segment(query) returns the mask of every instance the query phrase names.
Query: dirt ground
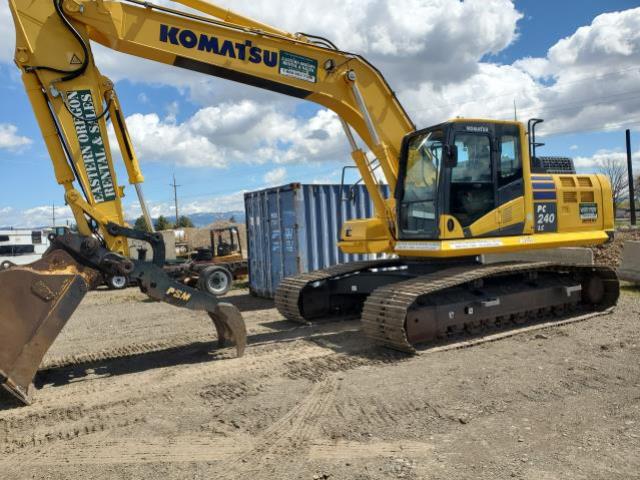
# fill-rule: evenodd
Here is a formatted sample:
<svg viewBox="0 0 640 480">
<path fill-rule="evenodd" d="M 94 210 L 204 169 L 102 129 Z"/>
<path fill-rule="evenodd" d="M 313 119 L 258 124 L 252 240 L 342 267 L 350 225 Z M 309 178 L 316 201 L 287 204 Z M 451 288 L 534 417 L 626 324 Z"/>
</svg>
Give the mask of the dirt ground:
<svg viewBox="0 0 640 480">
<path fill-rule="evenodd" d="M 605 264 L 616 268 L 620 266 L 623 256 L 624 243 L 627 241 L 640 241 L 640 229 L 634 227 L 630 228 L 624 229 L 619 229 L 616 231 L 614 241 L 601 245 L 592 248 L 595 262 Z"/>
<path fill-rule="evenodd" d="M 241 308 L 248 324 L 250 340 L 245 357 L 236 360 L 233 349 L 216 350 L 213 328 L 206 317 L 145 300 L 136 290 L 90 293 L 49 352 L 37 380 L 36 404 L 21 408 L 5 396 L 0 397 L 0 479 L 183 479 L 450 479 L 454 478 L 595 479 L 640 479 L 640 293 L 625 289 L 616 312 L 559 327 L 541 329 L 465 349 L 438 351 L 423 350 L 413 358 L 377 347 L 360 337 L 356 321 L 305 327 L 282 320 L 269 301 L 255 299 L 243 290 L 233 292 L 227 299 Z"/>
</svg>

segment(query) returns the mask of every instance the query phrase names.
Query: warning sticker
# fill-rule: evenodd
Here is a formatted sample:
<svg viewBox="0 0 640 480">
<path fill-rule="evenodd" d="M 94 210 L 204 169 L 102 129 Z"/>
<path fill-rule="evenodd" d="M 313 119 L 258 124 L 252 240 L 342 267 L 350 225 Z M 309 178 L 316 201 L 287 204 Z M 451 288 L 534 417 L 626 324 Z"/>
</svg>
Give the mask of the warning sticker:
<svg viewBox="0 0 640 480">
<path fill-rule="evenodd" d="M 279 72 L 282 75 L 313 83 L 316 83 L 317 79 L 317 61 L 313 59 L 284 51 L 280 51 Z"/>
<path fill-rule="evenodd" d="M 580 203 L 579 207 L 580 217 L 583 222 L 595 222 L 598 217 L 598 208 L 597 203 L 593 203 Z"/>
</svg>

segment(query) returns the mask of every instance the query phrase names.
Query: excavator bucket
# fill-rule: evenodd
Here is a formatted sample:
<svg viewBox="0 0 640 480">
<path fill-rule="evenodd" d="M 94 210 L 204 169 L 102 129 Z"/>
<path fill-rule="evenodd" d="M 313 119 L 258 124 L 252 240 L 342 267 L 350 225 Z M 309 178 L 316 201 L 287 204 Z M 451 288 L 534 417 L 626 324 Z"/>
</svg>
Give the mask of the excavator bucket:
<svg viewBox="0 0 640 480">
<path fill-rule="evenodd" d="M 40 260 L 25 266 L 17 266 L 7 262 L 0 265 L 0 385 L 25 404 L 30 404 L 33 391 L 32 381 L 45 354 L 78 306 L 88 290 L 100 281 L 102 274 L 97 270 L 79 263 L 72 255 L 62 248 L 51 248 Z M 184 308 L 206 312 L 212 320 L 218 335 L 219 346 L 225 346 L 227 339 L 235 344 L 238 356 L 243 356 L 246 344 L 246 328 L 241 315 L 236 307 L 227 303 L 219 303 L 213 296 L 178 283 L 172 279 L 159 267 L 151 263 L 139 262 L 132 263 L 126 258 L 125 263 L 131 263 L 131 277 L 138 280 L 141 290 L 152 298 Z M 74 236 L 53 238 L 51 242 L 73 244 Z M 85 242 L 85 251 L 89 244 Z"/>
<path fill-rule="evenodd" d="M 45 354 L 81 301 L 90 287 L 98 279 L 98 271 L 81 267 L 67 252 L 60 250 L 54 250 L 39 260 L 27 266 L 15 266 L 6 261 L 0 268 L 0 384 L 13 395 L 26 404 L 30 404 L 33 390 L 32 381 Z"/>
</svg>

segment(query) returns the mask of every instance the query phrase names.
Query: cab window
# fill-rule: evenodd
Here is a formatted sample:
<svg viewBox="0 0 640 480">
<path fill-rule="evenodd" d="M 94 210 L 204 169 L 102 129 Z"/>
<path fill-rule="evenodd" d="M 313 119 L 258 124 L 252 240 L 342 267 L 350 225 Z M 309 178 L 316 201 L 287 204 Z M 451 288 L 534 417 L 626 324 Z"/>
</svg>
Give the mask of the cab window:
<svg viewBox="0 0 640 480">
<path fill-rule="evenodd" d="M 451 182 L 488 183 L 492 182 L 491 151 L 489 137 L 485 135 L 463 134 L 457 134 L 455 141 L 458 151 L 458 163 L 456 167 L 452 169 Z"/>
<path fill-rule="evenodd" d="M 400 226 L 403 232 L 412 235 L 428 236 L 432 234 L 436 223 L 436 206 L 443 145 L 443 132 L 439 130 L 429 132 L 415 136 L 410 142 L 407 149 L 406 171 L 401 202 Z"/>
<path fill-rule="evenodd" d="M 522 164 L 519 152 L 519 146 L 518 137 L 511 135 L 503 135 L 501 138 L 500 161 L 498 180 L 499 187 L 506 185 L 522 178 Z"/>
</svg>

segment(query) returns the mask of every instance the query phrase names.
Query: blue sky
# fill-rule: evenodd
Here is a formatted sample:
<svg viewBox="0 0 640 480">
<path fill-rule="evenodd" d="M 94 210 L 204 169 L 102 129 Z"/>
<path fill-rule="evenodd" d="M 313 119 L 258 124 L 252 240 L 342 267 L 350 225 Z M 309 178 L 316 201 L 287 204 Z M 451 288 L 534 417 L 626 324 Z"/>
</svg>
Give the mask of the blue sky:
<svg viewBox="0 0 640 480">
<path fill-rule="evenodd" d="M 454 0 L 427 0 L 412 3 L 417 17 L 428 19 L 412 24 L 410 19 L 379 14 L 381 0 L 367 0 L 361 12 L 349 13 L 340 1 L 309 2 L 303 11 L 295 1 L 233 2 L 233 9 L 289 30 L 309 30 L 331 37 L 343 48 L 363 53 L 385 73 L 419 126 L 426 126 L 458 114 L 510 119 L 514 99 L 523 119 L 540 115 L 547 117 L 544 153 L 577 157 L 581 169 L 594 169 L 598 159 L 611 154 L 622 159 L 625 127 L 635 128 L 633 152 L 640 150 L 640 83 L 640 35 L 626 33 L 640 31 L 640 2 L 616 0 L 551 1 L 543 0 L 467 0 L 463 5 Z M 332 116 L 312 104 L 210 78 L 201 78 L 95 47 L 97 63 L 114 80 L 138 150 L 146 178 L 145 193 L 154 213 L 171 214 L 173 192 L 169 185 L 175 172 L 184 212 L 232 210 L 241 206 L 242 191 L 288 182 L 339 182 L 341 166 L 350 164 L 346 142 Z M 0 159 L 2 170 L 0 196 L 0 225 L 28 225 L 45 223 L 53 202 L 59 207 L 58 218 L 69 214 L 63 209 L 62 190 L 55 182 L 50 163 L 15 67 L 11 62 L 13 37 L 5 1 L 0 16 L 3 27 L 0 54 Z M 130 216 L 138 214 L 132 187 L 128 187 L 125 205 Z M 451 51 L 451 59 L 436 58 L 435 50 Z M 286 6 L 287 15 L 274 14 L 273 4 Z M 118 167 L 120 183 L 127 183 L 122 167 Z M 448 27 L 446 35 L 437 31 L 437 25 Z M 172 137 L 181 144 L 173 150 Z M 458 31 L 463 23 L 468 33 Z"/>
</svg>

